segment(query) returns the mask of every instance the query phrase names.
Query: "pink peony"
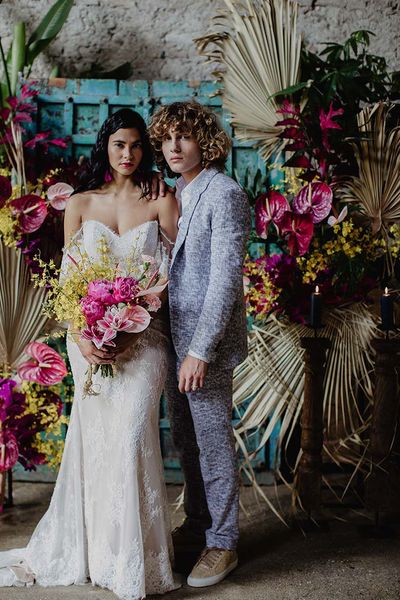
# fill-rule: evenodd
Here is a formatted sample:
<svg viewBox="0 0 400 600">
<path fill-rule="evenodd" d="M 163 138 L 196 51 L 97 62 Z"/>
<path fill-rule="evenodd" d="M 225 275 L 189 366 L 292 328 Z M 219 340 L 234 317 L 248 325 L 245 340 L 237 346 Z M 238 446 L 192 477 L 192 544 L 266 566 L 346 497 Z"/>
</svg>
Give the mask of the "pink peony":
<svg viewBox="0 0 400 600">
<path fill-rule="evenodd" d="M 93 325 L 104 316 L 105 310 L 104 304 L 91 296 L 88 296 L 80 300 L 81 309 L 86 319 L 88 325 Z"/>
<path fill-rule="evenodd" d="M 138 281 L 132 277 L 117 277 L 114 282 L 114 296 L 115 302 L 127 302 L 132 300 L 135 296 L 139 289 L 138 285 Z"/>
<path fill-rule="evenodd" d="M 88 288 L 88 295 L 100 302 L 107 304 L 112 304 L 115 302 L 114 293 L 114 286 L 113 282 L 106 280 L 95 280 L 97 281 L 90 282 Z"/>
<path fill-rule="evenodd" d="M 23 351 L 34 359 L 26 362 L 21 365 L 18 370 L 19 376 L 23 379 L 45 385 L 54 385 L 62 380 L 68 372 L 66 366 L 60 355 L 46 344 L 39 342 L 30 342 Z"/>
<path fill-rule="evenodd" d="M 51 205 L 57 210 L 64 210 L 68 199 L 72 195 L 74 188 L 68 184 L 63 182 L 59 182 L 50 186 L 47 191 L 47 197 Z"/>
</svg>

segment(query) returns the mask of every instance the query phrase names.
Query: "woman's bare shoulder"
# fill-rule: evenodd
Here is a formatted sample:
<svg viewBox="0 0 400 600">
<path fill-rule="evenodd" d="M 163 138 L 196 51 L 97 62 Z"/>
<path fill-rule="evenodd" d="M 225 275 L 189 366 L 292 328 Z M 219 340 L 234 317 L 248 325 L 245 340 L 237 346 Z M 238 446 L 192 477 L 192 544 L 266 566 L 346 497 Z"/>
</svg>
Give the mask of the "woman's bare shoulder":
<svg viewBox="0 0 400 600">
<path fill-rule="evenodd" d="M 83 191 L 72 195 L 67 202 L 67 206 L 70 212 L 81 212 L 81 210 L 87 208 L 88 206 L 93 200 L 96 195 L 97 190 L 90 190 L 86 191 Z"/>
</svg>

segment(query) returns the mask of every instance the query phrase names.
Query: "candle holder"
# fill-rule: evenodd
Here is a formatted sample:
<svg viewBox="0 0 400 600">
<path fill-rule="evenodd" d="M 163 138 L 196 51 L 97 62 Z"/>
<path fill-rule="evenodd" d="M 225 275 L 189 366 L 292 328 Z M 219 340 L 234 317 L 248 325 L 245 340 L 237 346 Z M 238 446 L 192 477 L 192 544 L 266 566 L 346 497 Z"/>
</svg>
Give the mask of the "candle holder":
<svg viewBox="0 0 400 600">
<path fill-rule="evenodd" d="M 294 488 L 294 493 L 302 510 L 311 518 L 311 512 L 320 509 L 322 470 L 323 422 L 323 384 L 327 350 L 331 347 L 330 339 L 318 337 L 301 337 L 301 345 L 304 349 L 305 378 L 304 389 L 304 396 L 301 419 L 301 446 L 302 454 L 295 477 Z"/>
<path fill-rule="evenodd" d="M 375 352 L 375 384 L 374 401 L 370 434 L 370 448 L 369 457 L 371 466 L 369 475 L 366 482 L 366 506 L 375 516 L 375 527 L 378 527 L 380 513 L 384 510 L 398 509 L 398 500 L 394 491 L 396 485 L 400 489 L 400 468 L 399 461 L 395 457 L 396 434 L 399 443 L 398 423 L 400 400 L 397 369 L 399 365 L 400 341 L 387 339 L 376 338 L 371 342 Z"/>
</svg>

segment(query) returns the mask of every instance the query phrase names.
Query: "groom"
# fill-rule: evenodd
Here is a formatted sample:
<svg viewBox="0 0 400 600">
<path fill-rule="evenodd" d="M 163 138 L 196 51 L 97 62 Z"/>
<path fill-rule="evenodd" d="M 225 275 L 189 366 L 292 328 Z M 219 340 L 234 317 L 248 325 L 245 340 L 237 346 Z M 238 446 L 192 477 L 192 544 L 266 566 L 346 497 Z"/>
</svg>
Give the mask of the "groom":
<svg viewBox="0 0 400 600">
<path fill-rule="evenodd" d="M 219 582 L 237 566 L 236 546 L 238 538 L 238 473 L 231 419 L 233 369 L 247 356 L 247 338 L 242 271 L 246 242 L 250 227 L 250 214 L 247 197 L 238 184 L 222 173 L 230 147 L 230 140 L 219 124 L 214 114 L 196 102 L 176 102 L 159 110 L 152 119 L 150 134 L 155 150 L 158 166 L 169 175 L 181 174 L 177 182 L 177 199 L 181 206 L 181 218 L 170 270 L 169 299 L 172 338 L 174 350 L 170 362 L 166 391 L 173 441 L 179 453 L 185 480 L 185 523 L 173 532 L 175 551 L 204 550 L 188 578 L 188 584 L 195 587 L 209 586 Z"/>
</svg>

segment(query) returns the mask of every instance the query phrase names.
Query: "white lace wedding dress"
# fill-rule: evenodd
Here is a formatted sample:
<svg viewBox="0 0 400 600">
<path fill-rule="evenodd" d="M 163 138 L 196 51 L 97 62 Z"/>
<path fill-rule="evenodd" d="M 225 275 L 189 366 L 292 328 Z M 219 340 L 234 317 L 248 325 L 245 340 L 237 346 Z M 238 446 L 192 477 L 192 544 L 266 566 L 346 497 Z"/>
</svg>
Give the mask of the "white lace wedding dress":
<svg viewBox="0 0 400 600">
<path fill-rule="evenodd" d="M 26 548 L 0 553 L 0 586 L 28 585 L 35 580 L 39 585 L 48 586 L 90 583 L 112 590 L 122 600 L 139 600 L 150 594 L 160 594 L 180 587 L 174 580 L 171 568 L 172 552 L 167 502 L 159 440 L 159 401 L 164 383 L 169 340 L 163 331 L 162 320 L 156 319 L 142 335 L 141 341 L 120 358 L 116 377 L 104 379 L 97 373 L 93 380 L 99 389 L 99 395 L 82 396 L 87 365 L 75 343 L 69 339 L 68 349 L 75 385 L 75 394 L 62 463 L 49 508 L 39 523 Z M 99 221 L 86 221 L 74 239 L 95 259 L 99 240 L 104 235 L 113 253 L 120 262 L 134 250 L 152 256 L 160 253 L 158 222 L 150 221 L 119 236 Z"/>
</svg>

